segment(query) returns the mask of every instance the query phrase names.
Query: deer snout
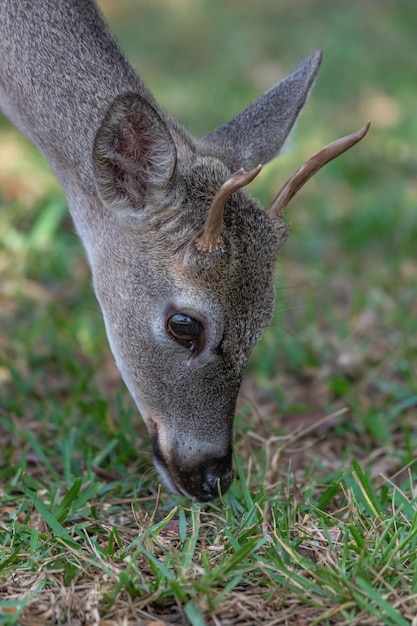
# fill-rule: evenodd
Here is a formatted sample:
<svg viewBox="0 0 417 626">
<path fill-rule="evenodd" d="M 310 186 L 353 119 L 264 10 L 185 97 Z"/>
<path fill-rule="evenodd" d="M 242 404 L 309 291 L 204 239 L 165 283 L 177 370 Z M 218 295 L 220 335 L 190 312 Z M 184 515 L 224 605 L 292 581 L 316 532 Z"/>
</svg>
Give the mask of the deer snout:
<svg viewBox="0 0 417 626">
<path fill-rule="evenodd" d="M 152 440 L 155 466 L 166 485 L 173 491 L 202 502 L 207 502 L 226 492 L 231 485 L 234 477 L 232 466 L 232 452 L 231 446 L 226 455 L 219 457 L 207 458 L 202 461 L 198 460 L 194 462 L 183 458 L 175 450 L 166 458 L 161 450 L 157 433 L 153 433 Z"/>
<path fill-rule="evenodd" d="M 207 465 L 204 463 L 199 467 L 195 467 L 191 472 L 186 474 L 182 478 L 187 493 L 191 493 L 195 498 L 202 502 L 210 501 L 221 494 L 225 493 L 231 485 L 234 477 L 232 467 L 231 454 L 223 458 L 219 459 L 215 459 L 212 463 Z"/>
</svg>

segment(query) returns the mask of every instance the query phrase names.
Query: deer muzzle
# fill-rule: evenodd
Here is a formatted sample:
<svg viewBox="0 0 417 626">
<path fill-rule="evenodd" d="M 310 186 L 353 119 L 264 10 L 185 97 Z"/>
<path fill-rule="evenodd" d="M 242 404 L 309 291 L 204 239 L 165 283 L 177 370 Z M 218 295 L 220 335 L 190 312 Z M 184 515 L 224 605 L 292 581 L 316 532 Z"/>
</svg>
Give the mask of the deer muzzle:
<svg viewBox="0 0 417 626">
<path fill-rule="evenodd" d="M 202 460 L 200 459 L 194 462 L 189 459 L 182 457 L 180 451 L 173 449 L 169 457 L 162 452 L 158 435 L 156 431 L 151 434 L 155 466 L 166 485 L 173 491 L 201 502 L 207 502 L 226 492 L 232 484 L 234 476 L 232 465 L 232 450 L 230 445 L 226 455 L 216 457 L 208 456 Z"/>
</svg>

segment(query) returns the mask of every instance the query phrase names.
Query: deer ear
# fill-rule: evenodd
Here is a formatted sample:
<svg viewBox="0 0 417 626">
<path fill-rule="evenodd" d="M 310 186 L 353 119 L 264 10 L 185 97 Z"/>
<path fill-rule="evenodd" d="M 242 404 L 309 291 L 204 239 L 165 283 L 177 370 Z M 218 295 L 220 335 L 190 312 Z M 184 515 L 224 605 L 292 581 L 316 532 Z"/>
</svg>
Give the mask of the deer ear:
<svg viewBox="0 0 417 626">
<path fill-rule="evenodd" d="M 134 93 L 126 93 L 118 96 L 113 102 L 108 110 L 95 138 L 93 153 L 93 161 L 97 187 L 102 200 L 106 205 L 119 211 L 133 213 L 142 208 L 150 197 L 155 199 L 156 194 L 166 192 L 176 168 L 176 145 L 164 121 L 155 109 L 139 95 Z"/>
<path fill-rule="evenodd" d="M 230 121 L 207 135 L 202 141 L 211 144 L 220 151 L 229 167 L 234 170 L 242 167 L 247 170 L 251 170 L 260 163 L 266 163 L 278 154 L 293 126 L 306 100 L 314 81 L 320 65 L 322 55 L 320 51 L 314 51 L 309 57 L 302 61 L 290 75 L 272 88 Z"/>
</svg>

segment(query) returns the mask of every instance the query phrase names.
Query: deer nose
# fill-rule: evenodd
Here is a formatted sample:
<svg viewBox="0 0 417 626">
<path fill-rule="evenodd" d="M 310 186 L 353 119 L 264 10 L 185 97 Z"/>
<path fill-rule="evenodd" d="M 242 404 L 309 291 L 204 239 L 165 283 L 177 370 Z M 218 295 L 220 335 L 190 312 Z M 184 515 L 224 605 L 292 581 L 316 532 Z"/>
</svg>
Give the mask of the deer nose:
<svg viewBox="0 0 417 626">
<path fill-rule="evenodd" d="M 234 475 L 230 464 L 226 470 L 217 464 L 213 464 L 203 469 L 201 487 L 201 493 L 198 499 L 202 501 L 208 501 L 213 499 L 221 494 L 224 494 L 232 484 Z"/>
<path fill-rule="evenodd" d="M 207 502 L 226 492 L 232 484 L 234 476 L 232 468 L 232 449 L 229 444 L 227 453 L 223 456 L 210 456 L 196 463 L 193 456 L 187 458 L 184 454 L 181 454 L 177 446 L 173 453 L 164 455 L 161 449 L 158 433 L 156 429 L 151 435 L 155 466 L 165 484 L 171 491 L 176 492 L 201 502 Z"/>
<path fill-rule="evenodd" d="M 172 473 L 175 478 L 176 486 L 180 492 L 201 502 L 207 502 L 225 493 L 232 483 L 234 475 L 232 468 L 232 456 L 231 451 L 222 457 L 208 459 L 195 465 L 176 463 Z"/>
</svg>

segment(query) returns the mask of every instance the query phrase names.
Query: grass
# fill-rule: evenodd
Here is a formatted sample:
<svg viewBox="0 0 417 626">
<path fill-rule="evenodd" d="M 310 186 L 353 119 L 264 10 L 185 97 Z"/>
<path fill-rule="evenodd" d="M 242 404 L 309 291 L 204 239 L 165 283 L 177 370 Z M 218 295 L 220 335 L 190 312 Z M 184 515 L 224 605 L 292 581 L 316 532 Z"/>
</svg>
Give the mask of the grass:
<svg viewBox="0 0 417 626">
<path fill-rule="evenodd" d="M 202 507 L 159 490 L 146 431 L 112 361 L 81 245 L 74 234 L 60 187 L 38 153 L 3 119 L 0 126 L 0 624 L 181 624 L 202 625 L 307 624 L 405 625 L 414 623 L 417 605 L 417 523 L 416 472 L 417 363 L 416 162 L 417 124 L 415 113 L 414 9 L 408 1 L 363 3 L 249 2 L 158 1 L 103 3 L 114 31 L 160 101 L 199 136 L 227 119 L 285 74 L 314 47 L 323 47 L 324 59 L 318 82 L 292 140 L 292 149 L 266 168 L 253 191 L 267 206 L 281 182 L 315 149 L 371 119 L 372 129 L 364 142 L 321 172 L 291 204 L 288 214 L 292 234 L 277 267 L 277 308 L 273 324 L 253 353 L 243 385 L 236 418 L 235 462 L 238 478 L 224 499 Z"/>
</svg>

